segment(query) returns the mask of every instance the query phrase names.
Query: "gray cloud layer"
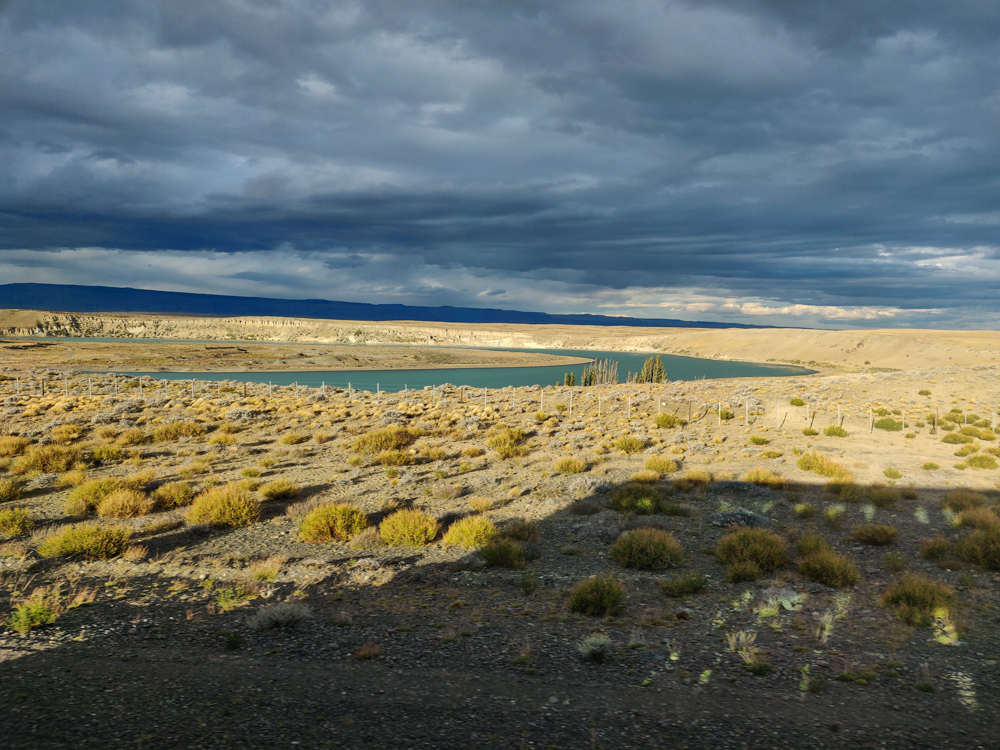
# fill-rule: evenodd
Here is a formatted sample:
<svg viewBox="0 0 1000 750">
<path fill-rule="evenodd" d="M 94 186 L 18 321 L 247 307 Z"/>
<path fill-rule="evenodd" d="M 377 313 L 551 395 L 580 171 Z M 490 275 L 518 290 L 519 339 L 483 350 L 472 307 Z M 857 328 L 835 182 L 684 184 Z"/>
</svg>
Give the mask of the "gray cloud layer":
<svg viewBox="0 0 1000 750">
<path fill-rule="evenodd" d="M 394 2 L 336 3 L 285 0 L 12 2 L 0 8 L 0 271 L 13 280 L 117 280 L 142 286 L 392 301 L 529 306 L 535 309 L 656 314 L 696 311 L 716 320 L 762 315 L 798 323 L 865 319 L 936 325 L 994 322 L 1000 221 L 1000 7 L 994 2 L 822 2 L 771 0 L 698 2 Z M 197 283 L 183 269 L 201 268 Z"/>
</svg>

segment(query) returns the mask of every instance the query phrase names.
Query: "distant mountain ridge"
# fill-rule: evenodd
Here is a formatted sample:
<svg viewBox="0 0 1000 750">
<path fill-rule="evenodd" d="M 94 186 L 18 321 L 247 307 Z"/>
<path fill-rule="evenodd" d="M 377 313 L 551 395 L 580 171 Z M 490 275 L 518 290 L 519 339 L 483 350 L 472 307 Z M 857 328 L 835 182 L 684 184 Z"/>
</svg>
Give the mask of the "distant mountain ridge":
<svg viewBox="0 0 1000 750">
<path fill-rule="evenodd" d="M 345 302 L 326 300 L 300 300 L 187 293 L 115 287 L 23 283 L 0 285 L 0 309 L 24 309 L 70 313 L 142 313 L 179 315 L 238 316 L 258 316 L 369 321 L 409 321 L 447 323 L 487 323 L 689 328 L 726 328 L 753 329 L 773 327 L 747 324 L 619 317 L 585 314 L 553 314 L 485 308 L 472 308 L 445 306 L 433 307 Z"/>
</svg>

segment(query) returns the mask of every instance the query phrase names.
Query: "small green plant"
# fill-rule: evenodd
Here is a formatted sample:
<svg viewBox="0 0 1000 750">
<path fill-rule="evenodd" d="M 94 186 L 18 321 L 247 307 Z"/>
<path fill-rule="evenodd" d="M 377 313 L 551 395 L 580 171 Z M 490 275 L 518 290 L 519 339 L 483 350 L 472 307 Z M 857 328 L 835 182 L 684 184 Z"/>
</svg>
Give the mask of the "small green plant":
<svg viewBox="0 0 1000 750">
<path fill-rule="evenodd" d="M 258 478 L 261 476 L 261 470 L 255 467 L 248 467 L 241 470 L 240 475 L 244 477 L 249 479 Z"/>
<path fill-rule="evenodd" d="M 567 600 L 568 611 L 591 616 L 613 616 L 618 614 L 624 609 L 626 592 L 624 586 L 612 576 L 596 576 L 577 583 L 571 590 Z"/>
<path fill-rule="evenodd" d="M 686 421 L 672 414 L 658 414 L 655 419 L 655 423 L 659 429 L 669 429 L 685 425 Z"/>
<path fill-rule="evenodd" d="M 81 458 L 81 452 L 79 448 L 71 446 L 46 445 L 44 446 L 34 446 L 29 448 L 16 458 L 11 468 L 12 473 L 17 474 L 42 473 L 58 473 L 67 471 L 75 465 Z"/>
<path fill-rule="evenodd" d="M 31 630 L 53 624 L 58 618 L 60 610 L 60 600 L 57 592 L 53 592 L 46 588 L 34 589 L 31 595 L 15 605 L 5 624 L 12 630 L 19 633 L 26 633 Z"/>
<path fill-rule="evenodd" d="M 659 580 L 658 583 L 662 592 L 667 596 L 673 598 L 685 598 L 700 593 L 707 586 L 707 579 L 701 574 L 692 572 L 679 575 L 666 580 Z"/>
<path fill-rule="evenodd" d="M 755 467 L 749 471 L 742 477 L 742 481 L 776 490 L 783 489 L 786 485 L 786 480 L 782 476 L 762 467 Z M 765 458 L 769 457 L 767 454 L 763 454 Z M 781 454 L 776 454 L 775 458 Z"/>
<path fill-rule="evenodd" d="M 895 573 L 902 573 L 908 566 L 908 561 L 905 555 L 899 552 L 890 552 L 883 555 L 883 560 L 889 570 Z"/>
<path fill-rule="evenodd" d="M 902 431 L 902 422 L 896 420 L 891 417 L 884 417 L 877 420 L 873 423 L 874 428 L 886 431 Z"/>
<path fill-rule="evenodd" d="M 855 585 L 860 579 L 860 574 L 856 565 L 848 558 L 828 548 L 824 548 L 812 552 L 802 558 L 799 562 L 799 570 L 806 579 L 836 588 L 841 588 Z"/>
<path fill-rule="evenodd" d="M 755 435 L 750 437 L 750 442 L 754 445 L 760 446 L 769 444 L 770 441 L 762 436 Z"/>
<path fill-rule="evenodd" d="M 790 400 L 790 405 L 795 406 L 801 407 L 806 405 L 806 403 L 801 397 L 795 397 Z"/>
<path fill-rule="evenodd" d="M 540 584 L 538 572 L 532 571 L 527 571 L 521 576 L 520 583 L 520 589 L 525 596 L 529 596 L 536 592 Z"/>
<path fill-rule="evenodd" d="M 402 509 L 385 518 L 379 526 L 379 532 L 382 539 L 388 546 L 423 546 L 433 541 L 441 530 L 437 520 L 424 511 L 416 509 Z"/>
<path fill-rule="evenodd" d="M 798 459 L 797 465 L 800 469 L 836 479 L 843 482 L 849 481 L 853 478 L 847 468 L 815 451 L 804 454 Z"/>
<path fill-rule="evenodd" d="M 609 555 L 615 562 L 624 567 L 642 570 L 660 570 L 675 567 L 683 561 L 684 551 L 679 542 L 668 532 L 653 528 L 639 528 L 628 532 L 615 541 L 609 551 Z"/>
<path fill-rule="evenodd" d="M 941 536 L 934 537 L 922 540 L 921 544 L 920 555 L 922 559 L 937 561 L 942 561 L 951 553 L 952 549 L 951 541 Z"/>
<path fill-rule="evenodd" d="M 172 422 L 159 425 L 153 430 L 152 437 L 155 442 L 172 442 L 184 437 L 196 437 L 205 434 L 205 428 L 201 423 L 193 421 L 183 421 L 181 422 Z"/>
<path fill-rule="evenodd" d="M 843 504 L 833 504 L 823 511 L 822 516 L 826 524 L 832 528 L 840 528 L 846 509 Z"/>
<path fill-rule="evenodd" d="M 878 508 L 884 508 L 891 507 L 900 498 L 900 493 L 895 489 L 881 485 L 875 484 L 869 487 L 868 492 L 868 496 L 871 503 Z"/>
<path fill-rule="evenodd" d="M 287 433 L 280 438 L 279 442 L 284 445 L 297 445 L 308 441 L 309 437 L 305 435 L 293 432 L 291 433 Z"/>
<path fill-rule="evenodd" d="M 631 511 L 641 515 L 650 515 L 657 512 L 660 508 L 661 494 L 656 488 L 644 483 L 629 483 L 612 491 L 609 496 L 609 501 L 611 508 L 620 512 Z"/>
<path fill-rule="evenodd" d="M 496 527 L 488 517 L 480 515 L 473 515 L 455 521 L 448 529 L 443 538 L 445 544 L 458 546 L 468 549 L 478 549 L 492 542 L 498 534 Z"/>
<path fill-rule="evenodd" d="M 893 480 L 901 478 L 902 474 L 896 469 L 892 467 L 888 467 L 883 470 L 883 474 L 888 478 Z"/>
<path fill-rule="evenodd" d="M 369 526 L 367 516 L 359 509 L 346 504 L 334 503 L 317 507 L 306 514 L 299 525 L 299 533 L 303 541 L 314 543 L 328 543 L 332 542 L 345 543 Z"/>
<path fill-rule="evenodd" d="M 382 451 L 378 456 L 379 463 L 383 466 L 407 466 L 415 463 L 415 457 L 407 451 L 399 450 Z"/>
<path fill-rule="evenodd" d="M 113 492 L 101 500 L 97 507 L 97 514 L 103 518 L 126 519 L 146 515 L 152 512 L 155 506 L 155 500 L 141 492 L 130 489 L 123 488 Z"/>
<path fill-rule="evenodd" d="M 997 460 L 993 456 L 980 454 L 978 455 L 970 456 L 965 463 L 972 468 L 994 470 L 998 468 Z"/>
<path fill-rule="evenodd" d="M 942 442 L 948 444 L 965 444 L 974 442 L 974 438 L 970 436 L 957 433 L 949 433 L 942 438 Z"/>
<path fill-rule="evenodd" d="M 525 444 L 528 438 L 527 433 L 521 428 L 501 427 L 497 432 L 487 439 L 487 445 L 498 454 L 500 458 L 505 460 L 523 456 L 528 454 L 529 450 Z"/>
<path fill-rule="evenodd" d="M 925 396 L 929 396 L 931 395 L 931 391 L 927 389 L 922 389 L 918 391 L 918 395 Z"/>
<path fill-rule="evenodd" d="M 162 485 L 152 492 L 151 496 L 158 507 L 168 509 L 190 505 L 194 498 L 194 493 L 190 484 L 186 482 L 173 482 Z"/>
<path fill-rule="evenodd" d="M 960 559 L 988 570 L 1000 570 L 1000 528 L 994 527 L 978 529 L 958 541 L 955 546 L 956 553 Z"/>
<path fill-rule="evenodd" d="M 536 541 L 539 537 L 538 523 L 525 520 L 514 520 L 503 527 L 503 536 L 508 539 L 525 542 L 530 541 Z"/>
<path fill-rule="evenodd" d="M 371 454 L 378 454 L 388 451 L 397 451 L 409 446 L 422 434 L 419 430 L 415 430 L 394 425 L 393 425 L 358 436 L 354 441 L 353 450 L 358 453 Z"/>
<path fill-rule="evenodd" d="M 825 436 L 832 437 L 847 437 L 848 433 L 842 426 L 836 425 L 831 425 L 824 428 L 823 433 Z"/>
<path fill-rule="evenodd" d="M 20 499 L 23 493 L 22 484 L 18 481 L 11 479 L 0 479 L 0 503 L 14 502 Z"/>
<path fill-rule="evenodd" d="M 812 428 L 806 428 L 801 431 L 804 436 L 811 437 L 817 436 L 819 433 L 818 431 Z"/>
<path fill-rule="evenodd" d="M 16 436 L 2 435 L 0 438 L 0 458 L 11 458 L 21 454 L 31 443 L 30 439 Z"/>
<path fill-rule="evenodd" d="M 922 465 L 921 469 L 928 471 L 932 471 L 940 469 L 939 465 L 933 462 L 927 462 Z"/>
<path fill-rule="evenodd" d="M 983 494 L 962 488 L 948 492 L 941 501 L 940 507 L 958 513 L 976 507 L 986 505 L 987 499 Z"/>
<path fill-rule="evenodd" d="M 593 634 L 582 640 L 577 647 L 578 652 L 584 660 L 597 664 L 603 663 L 607 658 L 611 650 L 612 642 L 610 638 L 605 634 Z"/>
</svg>

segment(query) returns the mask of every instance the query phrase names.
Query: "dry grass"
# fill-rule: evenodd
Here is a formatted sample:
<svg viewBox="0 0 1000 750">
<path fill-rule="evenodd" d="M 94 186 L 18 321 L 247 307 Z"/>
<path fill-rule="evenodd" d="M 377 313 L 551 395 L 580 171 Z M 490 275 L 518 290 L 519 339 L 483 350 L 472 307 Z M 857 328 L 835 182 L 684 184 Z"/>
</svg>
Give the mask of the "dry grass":
<svg viewBox="0 0 1000 750">
<path fill-rule="evenodd" d="M 150 442 L 150 437 L 141 428 L 135 427 L 129 429 L 122 433 L 118 441 L 121 445 L 132 446 L 142 445 Z"/>
<path fill-rule="evenodd" d="M 655 484 L 660 480 L 661 476 L 658 472 L 644 469 L 633 474 L 630 478 L 630 482 L 641 484 Z"/>
<path fill-rule="evenodd" d="M 623 436 L 616 439 L 613 443 L 614 448 L 628 455 L 639 453 L 645 446 L 645 442 L 639 438 L 632 436 Z"/>
<path fill-rule="evenodd" d="M 502 427 L 487 439 L 487 445 L 496 452 L 503 459 L 510 459 L 527 455 L 530 451 L 525 444 L 528 438 L 527 433 L 521 428 Z"/>
<path fill-rule="evenodd" d="M 96 509 L 99 516 L 105 518 L 125 519 L 147 515 L 152 512 L 155 506 L 155 501 L 143 493 L 132 489 L 122 488 L 111 493 L 102 499 L 98 504 Z"/>
<path fill-rule="evenodd" d="M 697 469 L 689 469 L 685 474 L 674 481 L 674 486 L 681 491 L 689 491 L 693 489 L 707 487 L 712 481 L 712 476 L 708 471 Z"/>
<path fill-rule="evenodd" d="M 415 457 L 408 452 L 400 450 L 391 450 L 381 452 L 378 456 L 379 463 L 384 466 L 405 466 L 412 465 L 415 461 Z"/>
<path fill-rule="evenodd" d="M 382 539 L 388 546 L 423 546 L 433 541 L 437 536 L 440 530 L 438 522 L 426 512 L 416 509 L 404 509 L 396 512 L 384 519 L 379 526 L 379 532 Z"/>
<path fill-rule="evenodd" d="M 68 515 L 80 515 L 94 510 L 106 497 L 122 488 L 122 484 L 119 479 L 112 477 L 106 477 L 87 481 L 75 487 L 68 495 L 63 505 L 63 512 Z"/>
<path fill-rule="evenodd" d="M 29 448 L 16 458 L 11 468 L 12 472 L 16 474 L 39 473 L 52 473 L 65 472 L 74 466 L 81 458 L 80 448 L 69 446 L 45 445 L 47 446 L 36 446 Z"/>
<path fill-rule="evenodd" d="M 392 425 L 372 431 L 357 437 L 353 445 L 353 450 L 358 453 L 371 454 L 378 454 L 387 451 L 398 451 L 411 445 L 422 433 L 418 430 Z"/>
<path fill-rule="evenodd" d="M 773 489 L 783 489 L 787 483 L 784 477 L 765 468 L 761 467 L 755 467 L 742 476 L 742 481 Z"/>
<path fill-rule="evenodd" d="M 270 581 L 275 580 L 280 572 L 282 566 L 288 561 L 288 555 L 274 555 L 263 560 L 257 561 L 249 565 L 246 570 L 246 574 L 251 580 L 260 581 Z"/>
<path fill-rule="evenodd" d="M 174 422 L 158 425 L 153 431 L 152 437 L 155 442 L 172 442 L 184 437 L 196 437 L 205 434 L 205 428 L 201 423 L 193 421 L 184 421 L 182 422 Z"/>
<path fill-rule="evenodd" d="M 842 482 L 851 481 L 853 477 L 847 468 L 840 464 L 815 451 L 812 451 L 801 456 L 797 461 L 797 465 L 800 469 L 836 479 Z"/>
<path fill-rule="evenodd" d="M 305 515 L 299 525 L 299 534 L 304 541 L 314 543 L 346 542 L 369 526 L 367 516 L 360 510 L 347 504 L 327 504 L 314 508 Z"/>
<path fill-rule="evenodd" d="M 298 433 L 293 432 L 291 433 L 287 433 L 279 439 L 279 443 L 290 446 L 297 445 L 307 442 L 309 438 L 308 436 Z"/>
<path fill-rule="evenodd" d="M 0 503 L 14 502 L 20 499 L 23 493 L 22 485 L 19 481 L 12 479 L 0 479 Z"/>
<path fill-rule="evenodd" d="M 189 483 L 185 482 L 173 482 L 159 486 L 151 495 L 157 506 L 166 509 L 187 506 L 191 504 L 194 498 L 194 494 L 193 489 Z"/>
<path fill-rule="evenodd" d="M 555 464 L 554 468 L 558 473 L 565 474 L 576 474 L 584 472 L 588 468 L 588 464 L 584 459 L 577 457 L 565 457 L 558 460 Z"/>
<path fill-rule="evenodd" d="M 249 525 L 259 520 L 261 512 L 260 503 L 242 483 L 231 483 L 220 487 L 213 488 L 201 493 L 195 498 L 186 515 L 186 521 L 193 524 L 206 523 L 212 526 L 233 528 Z"/>
<path fill-rule="evenodd" d="M 4 435 L 0 437 L 0 458 L 10 458 L 20 455 L 31 442 L 29 439 L 17 436 Z"/>
<path fill-rule="evenodd" d="M 662 474 L 675 473 L 678 469 L 678 465 L 674 460 L 661 456 L 652 456 L 645 461 L 644 466 L 645 469 Z"/>
</svg>

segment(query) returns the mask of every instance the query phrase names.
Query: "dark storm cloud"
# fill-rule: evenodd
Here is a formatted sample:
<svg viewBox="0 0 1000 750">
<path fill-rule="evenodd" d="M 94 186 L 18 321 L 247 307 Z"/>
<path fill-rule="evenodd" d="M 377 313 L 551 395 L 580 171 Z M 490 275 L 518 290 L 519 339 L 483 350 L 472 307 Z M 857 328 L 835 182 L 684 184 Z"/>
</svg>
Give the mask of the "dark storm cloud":
<svg viewBox="0 0 1000 750">
<path fill-rule="evenodd" d="M 447 289 L 418 281 L 392 291 L 452 303 L 510 294 L 530 280 L 577 290 L 696 290 L 699 294 L 776 300 L 777 304 L 990 310 L 996 286 L 1000 193 L 1000 6 L 985 2 L 666 2 L 373 2 L 333 4 L 301 0 L 14 2 L 0 5 L 0 247 L 19 250 L 58 248 L 272 253 L 313 258 L 326 269 L 370 270 L 374 284 L 386 268 L 430 267 L 465 276 Z M 296 275 L 250 269 L 224 276 L 297 295 Z M 136 284 L 156 286 L 137 266 Z M 979 266 L 978 284 L 965 271 Z"/>
</svg>

